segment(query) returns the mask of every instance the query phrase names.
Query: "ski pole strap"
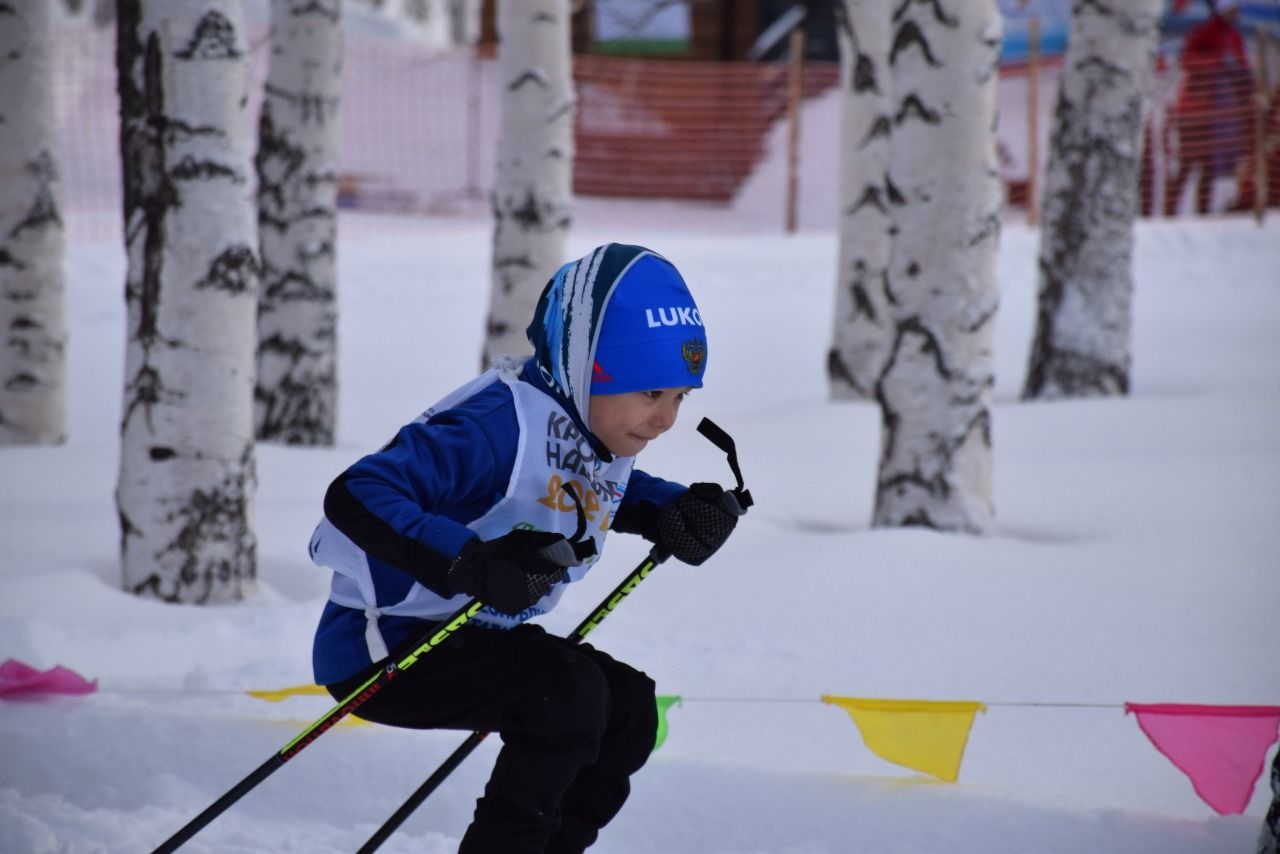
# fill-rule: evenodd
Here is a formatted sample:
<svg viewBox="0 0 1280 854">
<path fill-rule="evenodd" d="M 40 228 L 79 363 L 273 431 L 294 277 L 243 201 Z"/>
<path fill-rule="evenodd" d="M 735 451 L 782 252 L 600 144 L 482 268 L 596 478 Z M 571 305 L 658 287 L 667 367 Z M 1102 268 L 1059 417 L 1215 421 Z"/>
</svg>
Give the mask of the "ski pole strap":
<svg viewBox="0 0 1280 854">
<path fill-rule="evenodd" d="M 697 431 L 709 440 L 725 453 L 737 484 L 735 488 L 725 494 L 733 496 L 737 509 L 726 506 L 726 510 L 736 516 L 744 515 L 746 511 L 754 502 L 749 491 L 745 488 L 745 484 L 738 460 L 735 442 L 729 434 L 709 419 L 704 417 L 697 426 Z"/>
<path fill-rule="evenodd" d="M 577 523 L 575 533 L 566 542 L 572 553 L 572 559 L 568 562 L 562 563 L 563 566 L 575 566 L 596 554 L 597 549 L 595 540 L 585 536 L 588 522 L 583 504 L 577 490 L 571 482 L 565 482 L 561 487 L 568 495 L 573 502 L 577 516 Z"/>
</svg>

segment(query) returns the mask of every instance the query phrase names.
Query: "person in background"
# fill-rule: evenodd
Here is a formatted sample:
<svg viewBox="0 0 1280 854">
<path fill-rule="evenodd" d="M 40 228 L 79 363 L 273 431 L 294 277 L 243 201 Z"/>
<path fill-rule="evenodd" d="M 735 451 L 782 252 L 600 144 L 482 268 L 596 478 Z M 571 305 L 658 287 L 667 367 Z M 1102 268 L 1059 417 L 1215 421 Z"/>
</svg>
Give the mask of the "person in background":
<svg viewBox="0 0 1280 854">
<path fill-rule="evenodd" d="M 312 561 L 333 571 L 332 588 L 313 642 L 315 680 L 341 700 L 371 676 L 390 650 L 404 650 L 476 596 L 485 606 L 466 625 L 359 707 L 358 716 L 395 727 L 496 731 L 504 743 L 459 849 L 462 854 L 580 854 L 629 797 L 630 777 L 645 763 L 655 743 L 658 722 L 654 682 L 644 673 L 586 644 L 572 644 L 527 621 L 553 609 L 568 586 L 597 563 L 609 531 L 639 534 L 688 564 L 702 564 L 726 541 L 743 511 L 734 494 L 708 482 L 684 486 L 635 469 L 635 456 L 674 425 L 685 395 L 703 385 L 708 345 L 701 315 L 679 271 L 664 258 L 644 247 L 608 244 L 561 268 L 546 286 L 527 332 L 536 354 L 522 363 L 504 360 L 403 427 L 386 447 L 357 461 L 330 485 L 311 545 Z"/>
<path fill-rule="evenodd" d="M 1185 39 L 1181 59 L 1183 77 L 1173 116 L 1177 147 L 1177 167 L 1166 188 L 1165 214 L 1171 216 L 1177 213 L 1184 188 L 1194 170 L 1197 174 L 1195 189 L 1195 210 L 1201 214 L 1209 213 L 1212 205 L 1213 184 L 1216 178 L 1234 173 L 1237 161 L 1247 153 L 1251 138 L 1253 117 L 1252 101 L 1253 83 L 1243 38 L 1238 27 L 1240 10 L 1238 0 L 1206 0 L 1210 13 L 1208 18 L 1190 31 Z"/>
</svg>

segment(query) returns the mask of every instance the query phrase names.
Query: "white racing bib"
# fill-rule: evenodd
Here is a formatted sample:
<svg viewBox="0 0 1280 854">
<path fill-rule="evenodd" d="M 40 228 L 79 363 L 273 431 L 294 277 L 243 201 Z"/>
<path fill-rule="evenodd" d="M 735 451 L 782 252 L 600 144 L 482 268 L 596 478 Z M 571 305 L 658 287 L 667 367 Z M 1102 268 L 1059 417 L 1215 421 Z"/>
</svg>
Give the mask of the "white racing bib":
<svg viewBox="0 0 1280 854">
<path fill-rule="evenodd" d="M 452 408 L 496 381 L 505 382 L 513 394 L 519 431 L 517 455 L 505 495 L 484 515 L 466 524 L 483 540 L 492 540 L 516 529 L 551 531 L 571 538 L 578 527 L 578 509 L 564 487 L 574 490 L 587 521 L 586 535 L 596 542 L 596 554 L 568 570 L 566 580 L 557 584 L 538 602 L 516 615 L 505 615 L 486 606 L 471 620 L 471 624 L 505 629 L 552 610 L 568 583 L 582 578 L 603 552 L 604 540 L 622 499 L 635 457 L 617 457 L 607 464 L 597 458 L 587 438 L 576 427 L 571 417 L 550 397 L 518 379 L 508 366 L 492 369 L 449 395 L 417 419 L 424 422 L 437 412 Z M 370 649 L 375 661 L 386 654 L 376 630 L 376 618 L 382 614 L 437 620 L 451 615 L 469 600 L 465 593 L 445 598 L 415 582 L 400 601 L 378 607 L 376 587 L 364 552 L 324 518 L 311 538 L 312 561 L 333 571 L 330 599 L 337 604 L 365 611 L 370 623 Z"/>
</svg>

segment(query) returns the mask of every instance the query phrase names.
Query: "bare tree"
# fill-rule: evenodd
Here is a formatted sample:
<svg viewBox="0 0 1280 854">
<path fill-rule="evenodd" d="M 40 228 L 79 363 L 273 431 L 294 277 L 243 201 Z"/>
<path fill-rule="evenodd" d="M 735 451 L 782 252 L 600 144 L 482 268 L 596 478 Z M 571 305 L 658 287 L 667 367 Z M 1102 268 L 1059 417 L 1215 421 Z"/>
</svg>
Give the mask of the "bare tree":
<svg viewBox="0 0 1280 854">
<path fill-rule="evenodd" d="M 1133 222 L 1138 212 L 1142 129 L 1147 109 L 1163 0 L 1074 0 L 1066 60 L 1055 110 L 1045 185 L 1039 266 L 1038 319 L 1023 398 L 1056 398 L 1127 394 L 1130 387 Z"/>
<path fill-rule="evenodd" d="M 498 0 L 499 49 L 498 72 L 502 93 L 496 170 L 492 201 L 494 223 L 491 292 L 482 362 L 486 366 L 498 355 L 520 356 L 532 352 L 524 333 L 543 285 L 565 259 L 567 235 L 571 223 L 574 95 L 570 61 L 570 0 Z"/>
<path fill-rule="evenodd" d="M 46 0 L 5 0 L 0 3 L 0 329 L 4 336 L 0 357 L 0 444 L 54 444 L 65 440 L 66 380 L 63 258 L 64 230 L 59 201 L 59 180 L 53 126 L 53 44 L 51 10 Z"/>
<path fill-rule="evenodd" d="M 996 86 L 1002 22 L 994 0 L 905 0 L 894 9 L 890 61 L 893 71 L 894 122 L 890 182 L 900 193 L 892 205 L 893 233 L 887 296 L 892 308 L 893 341 L 875 390 L 884 422 L 874 522 L 878 526 L 920 525 L 942 530 L 980 533 L 989 530 L 994 520 L 991 474 L 990 394 L 993 383 L 992 341 L 997 302 L 995 267 L 1002 196 L 995 151 Z"/>
<path fill-rule="evenodd" d="M 336 226 L 338 114 L 342 59 L 341 0 L 272 0 L 272 56 L 260 118 L 257 156 L 259 233 L 262 268 L 261 292 L 259 297 L 255 429 L 257 438 L 301 445 L 333 445 L 336 422 L 337 390 Z"/>
<path fill-rule="evenodd" d="M 834 399 L 871 399 L 891 341 L 891 320 L 887 289 L 891 239 L 892 212 L 896 191 L 889 177 L 893 109 L 891 72 L 889 66 L 891 28 L 890 9 L 879 0 L 840 0 L 835 6 L 841 66 L 840 191 L 838 267 L 833 342 L 828 354 L 827 371 L 831 395 Z"/>
<path fill-rule="evenodd" d="M 121 460 L 116 496 L 121 526 L 124 588 L 137 594 L 184 602 L 203 602 L 242 598 L 254 589 L 256 570 L 251 505 L 255 482 L 252 413 L 254 334 L 258 281 L 254 211 L 250 196 L 251 136 L 247 104 L 248 66 L 240 0 L 119 0 L 117 60 L 121 116 L 125 236 L 128 261 L 126 282 L 127 334 Z"/>
</svg>

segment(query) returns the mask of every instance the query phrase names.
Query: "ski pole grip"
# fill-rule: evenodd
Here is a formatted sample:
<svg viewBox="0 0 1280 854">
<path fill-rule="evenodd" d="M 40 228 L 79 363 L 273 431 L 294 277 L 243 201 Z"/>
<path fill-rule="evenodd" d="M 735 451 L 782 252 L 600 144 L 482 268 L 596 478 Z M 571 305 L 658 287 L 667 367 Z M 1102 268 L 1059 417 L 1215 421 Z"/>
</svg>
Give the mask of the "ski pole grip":
<svg viewBox="0 0 1280 854">
<path fill-rule="evenodd" d="M 736 490 L 726 490 L 720 497 L 719 502 L 721 509 L 730 515 L 738 517 L 745 515 L 748 507 L 753 503 L 749 491 L 744 490 L 740 493 Z"/>
<path fill-rule="evenodd" d="M 594 540 L 586 540 L 576 543 L 566 539 L 561 539 L 537 550 L 537 554 L 548 561 L 564 568 L 579 566 L 585 558 L 592 556 L 595 552 L 595 545 Z M 579 554 L 580 550 L 587 554 Z"/>
</svg>

